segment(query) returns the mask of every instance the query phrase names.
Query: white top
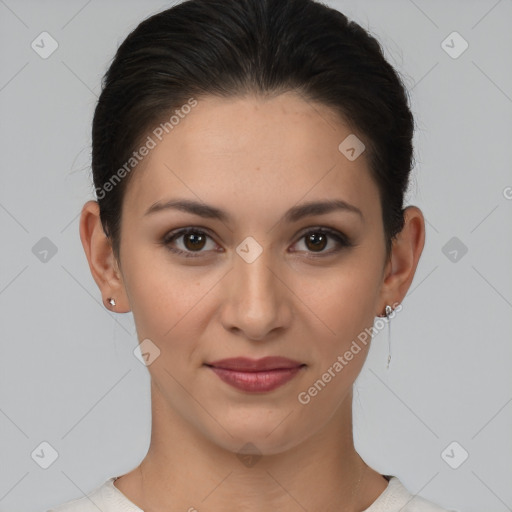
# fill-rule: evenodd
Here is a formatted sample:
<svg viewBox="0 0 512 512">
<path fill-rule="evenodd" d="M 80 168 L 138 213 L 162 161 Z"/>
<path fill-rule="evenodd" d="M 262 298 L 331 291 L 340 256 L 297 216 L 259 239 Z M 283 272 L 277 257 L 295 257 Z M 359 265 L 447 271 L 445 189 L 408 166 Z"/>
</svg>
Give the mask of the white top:
<svg viewBox="0 0 512 512">
<path fill-rule="evenodd" d="M 127 498 L 113 483 L 118 477 L 111 477 L 104 483 L 92 491 L 88 496 L 68 501 L 46 512 L 98 512 L 99 509 L 103 512 L 144 512 Z M 397 477 L 389 475 L 384 475 L 389 482 L 387 488 L 383 491 L 372 505 L 363 512 L 454 512 L 443 508 L 419 496 L 410 494 Z"/>
</svg>

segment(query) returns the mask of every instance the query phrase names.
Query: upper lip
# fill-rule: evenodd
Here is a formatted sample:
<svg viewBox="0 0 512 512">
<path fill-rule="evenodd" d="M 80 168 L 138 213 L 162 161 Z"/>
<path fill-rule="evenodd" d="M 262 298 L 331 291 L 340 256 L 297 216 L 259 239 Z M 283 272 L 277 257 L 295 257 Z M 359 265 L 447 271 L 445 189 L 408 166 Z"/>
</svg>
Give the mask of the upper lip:
<svg viewBox="0 0 512 512">
<path fill-rule="evenodd" d="M 303 364 L 297 361 L 288 358 L 276 356 L 270 356 L 259 359 L 253 359 L 242 357 L 224 359 L 211 362 L 206 364 L 214 367 L 232 370 L 251 372 L 281 369 L 288 369 L 302 366 Z"/>
</svg>

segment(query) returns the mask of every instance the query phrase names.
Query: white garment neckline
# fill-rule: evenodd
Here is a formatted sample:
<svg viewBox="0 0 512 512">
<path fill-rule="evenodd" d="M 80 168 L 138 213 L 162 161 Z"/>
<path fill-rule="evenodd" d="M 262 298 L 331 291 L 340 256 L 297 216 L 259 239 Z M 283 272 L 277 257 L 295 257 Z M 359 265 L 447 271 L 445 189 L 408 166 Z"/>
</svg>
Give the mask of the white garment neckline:
<svg viewBox="0 0 512 512">
<path fill-rule="evenodd" d="M 384 490 L 370 506 L 362 512 L 378 512 L 382 509 L 383 511 L 390 500 L 394 503 L 397 499 L 410 497 L 409 493 L 403 486 L 397 477 L 390 475 L 382 475 L 388 480 L 388 484 Z M 109 478 L 105 484 L 111 492 L 112 500 L 125 512 L 145 512 L 134 503 L 119 489 L 114 485 L 114 481 L 120 477 L 118 475 L 113 477 Z"/>
</svg>

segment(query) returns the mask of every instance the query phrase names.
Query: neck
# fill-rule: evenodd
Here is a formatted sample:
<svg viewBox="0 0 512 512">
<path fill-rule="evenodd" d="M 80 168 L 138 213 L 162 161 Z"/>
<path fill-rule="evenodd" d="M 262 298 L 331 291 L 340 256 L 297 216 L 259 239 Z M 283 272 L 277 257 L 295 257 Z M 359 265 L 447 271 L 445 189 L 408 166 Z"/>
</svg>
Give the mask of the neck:
<svg viewBox="0 0 512 512">
<path fill-rule="evenodd" d="M 164 509 L 194 511 L 203 510 L 233 512 L 243 510 L 254 512 L 273 510 L 295 511 L 301 508 L 309 511 L 320 510 L 331 510 L 351 512 L 367 508 L 387 486 L 387 481 L 365 464 L 354 448 L 352 428 L 352 393 L 348 394 L 330 420 L 317 432 L 292 448 L 277 453 L 243 456 L 214 443 L 181 417 L 173 413 L 158 390 L 152 386 L 152 401 L 153 417 L 151 443 L 148 453 L 138 468 L 132 471 L 125 486 L 116 480 L 116 485 L 130 499 L 146 512 L 158 512 Z"/>
</svg>

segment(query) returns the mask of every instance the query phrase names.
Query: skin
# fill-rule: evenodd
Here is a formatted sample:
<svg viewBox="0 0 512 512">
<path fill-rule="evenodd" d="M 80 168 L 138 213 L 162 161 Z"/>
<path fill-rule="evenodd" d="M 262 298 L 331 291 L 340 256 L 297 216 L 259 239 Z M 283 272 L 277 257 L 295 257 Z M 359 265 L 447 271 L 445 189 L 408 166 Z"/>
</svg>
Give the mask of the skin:
<svg viewBox="0 0 512 512">
<path fill-rule="evenodd" d="M 350 162 L 337 147 L 353 131 L 327 107 L 307 101 L 291 92 L 264 99 L 253 96 L 224 99 L 206 96 L 137 166 L 123 203 L 120 260 L 116 259 L 100 224 L 98 204 L 91 200 L 83 206 L 79 231 L 91 271 L 107 307 L 118 313 L 132 311 L 140 342 L 148 337 L 161 353 L 148 367 L 151 377 L 152 433 L 149 451 L 139 466 L 116 480 L 115 486 L 145 512 L 161 510 L 258 511 L 307 511 L 365 510 L 388 486 L 383 476 L 366 465 L 354 448 L 352 428 L 352 386 L 366 359 L 370 344 L 359 344 L 362 350 L 305 406 L 296 399 L 327 371 L 364 329 L 373 326 L 375 317 L 384 313 L 385 306 L 400 303 L 409 289 L 424 245 L 425 231 L 423 214 L 415 205 L 405 209 L 405 227 L 394 241 L 389 261 L 386 257 L 379 191 L 369 172 L 365 154 Z M 242 356 L 256 358 L 279 354 L 307 365 L 291 381 L 269 393 L 242 392 L 221 381 L 204 363 L 222 358 Z M 172 199 L 194 199 L 225 210 L 232 218 L 229 223 L 176 210 L 165 210 L 145 217 L 144 212 L 156 202 Z M 291 224 L 282 219 L 286 211 L 299 203 L 339 198 L 361 209 L 362 217 L 344 210 L 306 217 Z M 171 246 L 200 256 L 187 258 L 173 253 L 161 243 L 167 232 L 184 227 L 200 228 L 209 236 L 201 242 L 182 235 Z M 329 227 L 347 236 L 354 245 L 332 252 L 339 245 L 332 237 L 315 247 L 304 235 L 318 227 Z M 235 250 L 248 235 L 263 248 L 259 257 L 249 264 Z M 249 467 L 236 456 L 246 443 L 252 443 L 262 457 Z M 108 306 L 108 297 L 115 297 L 116 306 Z M 351 496 L 362 474 L 358 492 Z"/>
</svg>

